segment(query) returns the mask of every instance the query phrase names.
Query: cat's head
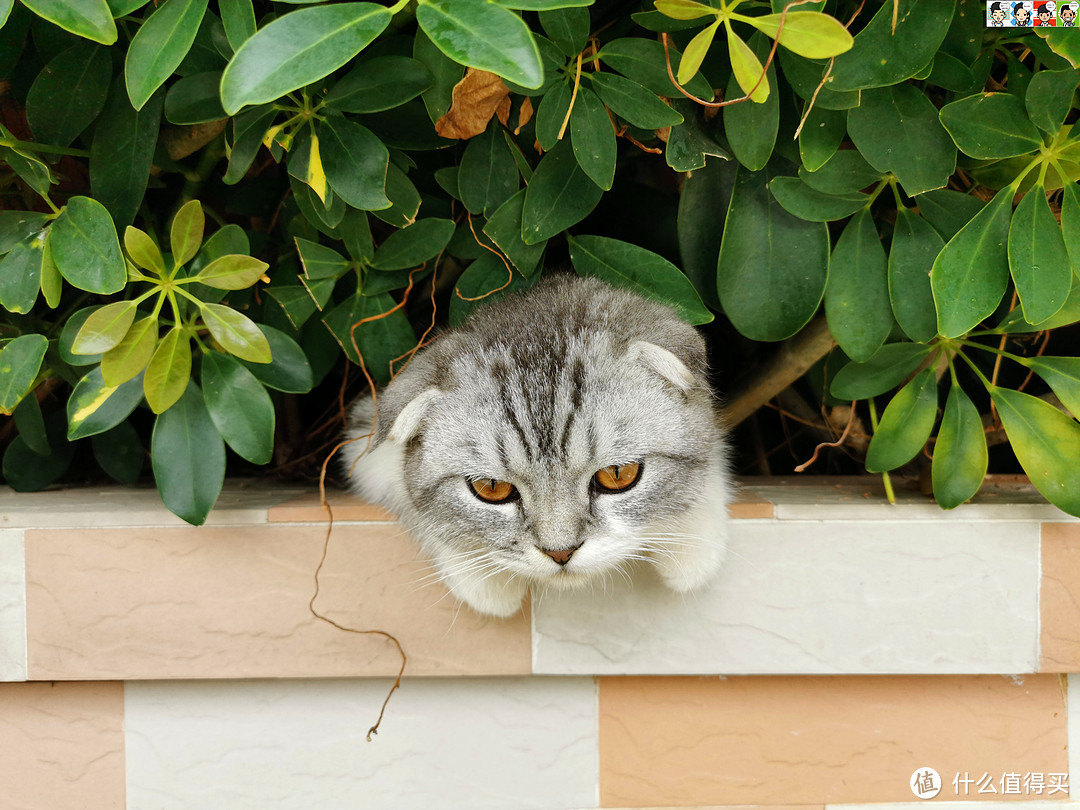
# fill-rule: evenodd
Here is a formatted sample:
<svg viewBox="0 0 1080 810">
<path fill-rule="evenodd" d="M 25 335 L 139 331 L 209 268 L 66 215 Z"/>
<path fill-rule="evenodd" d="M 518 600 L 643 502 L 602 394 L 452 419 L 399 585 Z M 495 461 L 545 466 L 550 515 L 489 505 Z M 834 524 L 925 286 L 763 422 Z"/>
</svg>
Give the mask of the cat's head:
<svg viewBox="0 0 1080 810">
<path fill-rule="evenodd" d="M 718 439 L 702 338 L 668 308 L 598 282 L 556 280 L 522 296 L 501 301 L 433 343 L 380 395 L 375 442 L 398 442 L 403 449 L 402 497 L 395 499 L 407 524 L 424 544 L 455 553 L 459 566 L 515 572 L 528 580 L 560 586 L 576 585 L 642 555 L 661 533 L 677 529 L 680 517 L 708 496 L 720 471 Z"/>
</svg>

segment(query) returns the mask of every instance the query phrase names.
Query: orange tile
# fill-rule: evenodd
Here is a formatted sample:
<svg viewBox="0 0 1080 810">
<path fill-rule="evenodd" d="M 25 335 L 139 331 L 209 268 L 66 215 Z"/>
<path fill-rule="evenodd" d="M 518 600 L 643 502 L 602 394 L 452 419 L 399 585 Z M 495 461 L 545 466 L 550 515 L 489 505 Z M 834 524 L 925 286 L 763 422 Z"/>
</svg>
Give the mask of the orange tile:
<svg viewBox="0 0 1080 810">
<path fill-rule="evenodd" d="M 1007 772 L 1067 773 L 1065 697 L 1059 677 L 1033 674 L 1018 683 L 1000 676 L 836 676 L 699 678 L 689 677 L 613 677 L 599 679 L 600 801 L 604 807 L 722 804 L 803 804 L 914 801 L 908 782 L 917 767 L 934 767 L 947 782 L 941 797 L 956 800 L 952 777 L 967 770 L 976 780 L 986 771 L 998 779 Z M 1037 798 L 1019 795 L 988 798 Z"/>
<path fill-rule="evenodd" d="M 125 764 L 123 726 L 123 685 L 118 683 L 9 683 L 0 685 L 0 802 L 6 810 L 87 810 L 122 810 L 125 806 Z"/>
<path fill-rule="evenodd" d="M 1042 530 L 1041 561 L 1042 565 L 1042 577 L 1040 597 L 1041 629 L 1040 647 L 1041 655 L 1040 670 L 1046 672 L 1080 672 L 1080 523 L 1043 523 Z"/>
<path fill-rule="evenodd" d="M 325 523 L 329 519 L 326 509 L 322 504 L 318 489 L 296 497 L 269 509 L 269 523 L 305 522 L 310 523 Z M 334 521 L 355 521 L 376 522 L 395 521 L 396 517 L 380 507 L 363 501 L 356 497 L 340 491 L 335 490 L 326 492 L 327 501 L 331 508 Z"/>
<path fill-rule="evenodd" d="M 279 526 L 27 531 L 26 536 L 28 652 L 31 680 L 279 677 L 321 677 L 396 674 L 401 661 L 391 642 L 381 636 L 347 633 L 313 617 L 308 607 L 326 534 L 323 526 Z M 408 657 L 407 675 L 523 674 L 531 671 L 530 623 L 527 614 L 504 620 L 486 619 L 458 606 L 441 585 L 425 579 L 431 569 L 398 525 L 338 525 L 334 527 L 321 577 L 317 610 L 347 628 L 385 630 L 400 640 Z"/>
<path fill-rule="evenodd" d="M 729 516 L 736 519 L 750 519 L 773 518 L 775 510 L 773 503 L 752 490 L 741 489 L 736 491 L 736 498 L 729 508 Z"/>
</svg>

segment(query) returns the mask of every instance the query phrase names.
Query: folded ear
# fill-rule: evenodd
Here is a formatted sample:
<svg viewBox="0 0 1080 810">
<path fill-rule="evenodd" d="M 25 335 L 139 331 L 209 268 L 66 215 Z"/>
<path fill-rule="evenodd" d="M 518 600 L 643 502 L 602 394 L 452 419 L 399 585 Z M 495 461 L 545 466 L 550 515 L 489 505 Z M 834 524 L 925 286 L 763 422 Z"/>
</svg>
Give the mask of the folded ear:
<svg viewBox="0 0 1080 810">
<path fill-rule="evenodd" d="M 447 371 L 445 359 L 453 337 L 447 336 L 438 340 L 425 350 L 417 354 L 405 369 L 398 374 L 377 398 L 377 419 L 373 441 L 377 445 L 388 438 L 405 444 L 417 434 L 431 405 L 445 393 L 440 386 L 446 384 Z"/>
<path fill-rule="evenodd" d="M 642 340 L 635 340 L 629 345 L 628 354 L 631 360 L 640 364 L 662 377 L 681 391 L 685 392 L 703 385 L 687 365 L 672 352 L 654 343 Z"/>
</svg>

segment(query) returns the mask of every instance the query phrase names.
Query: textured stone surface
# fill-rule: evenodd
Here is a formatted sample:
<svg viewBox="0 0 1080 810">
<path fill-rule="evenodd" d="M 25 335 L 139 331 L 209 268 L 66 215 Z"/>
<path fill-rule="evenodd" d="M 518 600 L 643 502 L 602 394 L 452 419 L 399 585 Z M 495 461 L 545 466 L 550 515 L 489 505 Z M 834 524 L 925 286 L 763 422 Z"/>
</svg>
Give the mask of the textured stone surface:
<svg viewBox="0 0 1080 810">
<path fill-rule="evenodd" d="M 123 708 L 123 685 L 116 683 L 20 683 L 0 685 L 0 806 L 5 810 L 125 810 Z"/>
<path fill-rule="evenodd" d="M 956 772 L 984 774 L 1067 772 L 1065 697 L 1058 677 L 1037 674 L 1016 681 L 996 676 L 880 677 L 600 678 L 600 785 L 602 806 L 645 807 L 659 805 L 886 802 L 914 800 L 908 781 L 917 768 L 933 767 L 948 781 L 948 797 L 954 798 L 951 782 Z"/>
<path fill-rule="evenodd" d="M 364 739 L 390 684 L 386 679 L 323 681 L 129 684 L 126 696 L 128 799 L 130 810 L 346 810 L 430 810 L 502 808 L 582 808 L 595 806 L 597 763 L 595 687 L 592 679 L 516 679 L 406 680 L 390 702 L 377 736 L 369 743 Z"/>
<path fill-rule="evenodd" d="M 752 673 L 1005 673 L 1034 671 L 1037 666 L 1039 562 L 1039 526 L 1033 523 L 821 522 L 735 522 L 729 559 L 717 584 L 705 592 L 683 596 L 665 589 L 651 570 L 635 571 L 632 584 L 615 577 L 604 593 L 548 593 L 534 605 L 534 671 L 551 674 Z"/>
<path fill-rule="evenodd" d="M 0 530 L 0 681 L 20 681 L 26 679 L 26 642 L 25 577 L 23 535 L 22 531 Z"/>
<path fill-rule="evenodd" d="M 328 513 L 322 502 L 319 492 L 315 490 L 301 494 L 269 509 L 268 518 L 271 523 L 284 522 L 305 522 L 325 524 L 328 519 Z M 342 492 L 330 489 L 326 494 L 326 500 L 331 508 L 334 521 L 388 522 L 396 520 L 395 516 L 379 507 Z"/>
<path fill-rule="evenodd" d="M 1042 528 L 1042 565 L 1043 575 L 1041 597 L 1041 670 L 1053 672 L 1080 672 L 1080 523 L 1045 523 Z"/>
<path fill-rule="evenodd" d="M 31 679 L 99 679 L 293 677 L 397 674 L 401 661 L 395 649 L 384 637 L 343 632 L 315 618 L 308 610 L 326 534 L 322 526 L 267 525 L 250 527 L 27 531 L 26 535 L 29 671 Z M 382 629 L 395 635 L 406 649 L 409 675 L 516 674 L 530 672 L 530 634 L 527 614 L 496 622 L 460 609 L 441 585 L 426 578 L 431 571 L 398 525 L 334 525 L 315 608 L 343 626 L 356 629 Z"/>
</svg>

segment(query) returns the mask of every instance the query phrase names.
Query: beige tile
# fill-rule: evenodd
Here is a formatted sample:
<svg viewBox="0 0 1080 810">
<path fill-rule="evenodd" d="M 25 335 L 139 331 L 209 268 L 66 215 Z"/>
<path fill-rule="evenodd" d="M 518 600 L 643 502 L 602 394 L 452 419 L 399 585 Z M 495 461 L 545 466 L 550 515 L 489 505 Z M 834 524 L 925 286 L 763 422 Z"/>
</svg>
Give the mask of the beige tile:
<svg viewBox="0 0 1080 810">
<path fill-rule="evenodd" d="M 768 519 L 774 517 L 775 508 L 773 502 L 763 497 L 755 491 L 748 489 L 741 489 L 736 491 L 736 498 L 729 508 L 729 515 L 736 519 Z"/>
<path fill-rule="evenodd" d="M 0 685 L 0 804 L 6 810 L 121 810 L 125 807 L 125 766 L 123 726 L 123 685 L 118 683 L 20 683 Z"/>
<path fill-rule="evenodd" d="M 30 531 L 26 532 L 28 655 L 31 680 L 282 677 L 313 677 L 396 674 L 401 660 L 390 642 L 379 636 L 347 633 L 313 617 L 308 607 L 326 534 L 322 526 L 275 526 L 263 527 Z M 530 627 L 526 614 L 507 620 L 484 619 L 457 605 L 440 584 L 423 581 L 430 570 L 398 525 L 334 525 L 315 607 L 346 628 L 384 630 L 398 637 L 408 656 L 407 675 L 519 674 L 531 672 Z"/>
<path fill-rule="evenodd" d="M 1043 523 L 1041 545 L 1042 580 L 1040 598 L 1041 628 L 1041 672 L 1080 672 L 1080 523 Z"/>
<path fill-rule="evenodd" d="M 735 678 L 649 677 L 601 678 L 599 700 L 601 805 L 606 807 L 719 804 L 802 804 L 913 801 L 908 781 L 917 768 L 933 767 L 946 779 L 950 799 L 975 797 L 954 796 L 951 782 L 955 773 L 1004 775 L 1013 772 L 1067 773 L 1065 699 L 1061 679 L 1052 675 L 1036 675 L 1014 680 L 997 676 L 739 677 Z"/>
<path fill-rule="evenodd" d="M 318 490 L 300 495 L 279 505 L 269 508 L 269 523 L 293 523 L 297 522 L 326 523 L 328 519 L 328 513 L 322 503 Z M 331 508 L 334 521 L 349 521 L 382 522 L 397 520 L 395 516 L 378 506 L 370 504 L 344 492 L 335 490 L 326 492 L 327 502 Z"/>
</svg>

